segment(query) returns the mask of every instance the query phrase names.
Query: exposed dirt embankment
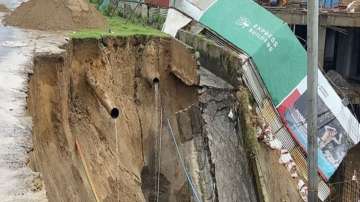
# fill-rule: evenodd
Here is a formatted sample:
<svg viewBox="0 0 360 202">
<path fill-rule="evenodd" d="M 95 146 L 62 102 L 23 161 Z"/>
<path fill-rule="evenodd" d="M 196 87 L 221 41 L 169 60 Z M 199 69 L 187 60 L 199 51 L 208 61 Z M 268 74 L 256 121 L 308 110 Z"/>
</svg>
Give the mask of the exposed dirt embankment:
<svg viewBox="0 0 360 202">
<path fill-rule="evenodd" d="M 208 79 L 215 82 L 218 78 L 208 73 L 204 78 L 198 76 L 198 63 L 193 50 L 175 39 L 134 36 L 133 37 L 74 40 L 64 47 L 66 49 L 62 54 L 37 56 L 34 63 L 34 72 L 30 80 L 29 110 L 33 117 L 33 136 L 34 148 L 32 164 L 43 176 L 49 201 L 154 201 L 158 195 L 160 201 L 191 201 L 198 197 L 205 201 L 235 201 L 239 199 L 246 201 L 256 201 L 255 189 L 243 144 L 243 130 L 247 126 L 241 126 L 237 118 L 239 113 L 238 108 L 239 103 L 235 95 L 237 90 L 230 87 L 226 89 L 208 86 L 200 83 Z M 169 120 L 186 169 L 191 179 L 196 193 L 192 193 L 174 144 L 168 121 Z M 120 108 L 120 116 L 116 121 L 107 113 L 112 106 Z M 159 91 L 157 94 L 154 81 L 159 83 Z"/>
<path fill-rule="evenodd" d="M 95 7 L 86 0 L 31 0 L 21 4 L 17 9 L 5 18 L 5 24 L 29 29 L 48 30 L 77 30 L 83 28 L 96 28 L 105 29 L 106 21 L 104 17 L 97 11 Z"/>
<path fill-rule="evenodd" d="M 67 51 L 62 55 L 48 55 L 36 57 L 34 73 L 31 79 L 29 104 L 34 123 L 33 133 L 34 145 L 34 163 L 36 168 L 43 173 L 48 195 L 50 201 L 94 201 L 98 199 L 102 201 L 117 201 L 118 196 L 122 201 L 143 201 L 154 196 L 154 177 L 155 142 L 154 137 L 158 136 L 155 132 L 154 90 L 151 82 L 156 76 L 160 81 L 160 90 L 163 98 L 162 103 L 163 115 L 170 119 L 176 129 L 175 112 L 193 104 L 196 100 L 196 88 L 188 87 L 170 73 L 170 62 L 172 54 L 170 39 L 135 37 L 124 38 L 96 40 L 76 40 L 67 46 Z M 184 185 L 185 181 L 176 158 L 176 153 L 170 138 L 167 136 L 163 139 L 161 180 L 161 196 L 165 202 L 171 197 L 175 197 L 176 193 Z M 91 72 L 96 81 L 106 92 L 109 98 L 121 111 L 121 115 L 116 122 L 112 119 L 96 97 L 92 88 L 86 81 L 87 72 Z M 117 138 L 115 124 L 118 132 Z"/>
</svg>

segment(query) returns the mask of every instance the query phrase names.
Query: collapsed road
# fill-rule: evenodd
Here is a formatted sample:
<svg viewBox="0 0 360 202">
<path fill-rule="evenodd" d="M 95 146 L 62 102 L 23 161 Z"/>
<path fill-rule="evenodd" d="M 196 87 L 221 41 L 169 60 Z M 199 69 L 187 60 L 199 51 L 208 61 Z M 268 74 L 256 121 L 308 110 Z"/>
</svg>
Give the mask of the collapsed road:
<svg viewBox="0 0 360 202">
<path fill-rule="evenodd" d="M 4 88 L 10 90 L 7 102 L 17 106 L 4 108 L 4 115 L 14 113 L 16 119 L 7 119 L 11 127 L 23 126 L 19 121 L 25 119 L 27 123 L 19 133 L 11 134 L 7 145 L 0 166 L 4 168 L 2 182 L 15 182 L 1 185 L 2 196 L 7 201 L 138 201 L 150 201 L 156 198 L 165 201 L 191 200 L 192 194 L 188 189 L 185 174 L 177 158 L 177 154 L 166 121 L 170 121 L 184 157 L 186 167 L 196 188 L 204 201 L 234 199 L 241 196 L 245 200 L 256 201 L 255 192 L 251 178 L 235 177 L 241 168 L 244 177 L 250 173 L 246 160 L 246 153 L 237 153 L 238 149 L 243 147 L 238 135 L 240 131 L 237 123 L 228 118 L 228 113 L 237 108 L 236 96 L 230 87 L 211 90 L 207 94 L 205 86 L 199 89 L 198 63 L 194 51 L 180 42 L 164 37 L 129 37 L 75 40 L 66 41 L 62 34 L 49 34 L 52 32 L 27 31 L 12 27 L 0 27 L 4 37 L 1 45 L 6 48 L 1 56 L 2 71 L 9 67 L 13 68 L 8 74 L 18 76 L 16 85 L 9 81 L 3 82 Z M 225 144 L 221 146 L 222 138 L 213 140 L 206 134 L 224 134 L 230 135 L 236 143 L 232 146 Z M 231 151 L 227 164 L 214 162 L 222 155 Z M 228 195 L 226 187 L 230 181 L 237 194 Z M 218 132 L 212 124 L 229 125 Z M 224 82 L 214 75 L 209 77 L 213 83 Z M 229 99 L 225 100 L 213 94 L 223 92 Z M 16 52 L 17 60 L 11 58 L 11 51 Z M 113 118 L 120 116 L 115 123 L 109 115 L 109 111 Z M 155 96 L 153 88 L 158 90 L 160 96 Z M 217 116 L 219 120 L 211 120 L 211 116 Z M 216 166 L 219 170 L 216 175 L 213 171 Z M 17 150 L 16 155 L 6 156 Z M 24 175 L 13 175 L 14 171 Z M 19 56 L 23 56 L 25 60 L 19 60 Z M 204 97 L 200 102 L 199 94 Z M 12 101 L 17 99 L 21 104 Z M 225 175 L 231 171 L 232 175 Z"/>
<path fill-rule="evenodd" d="M 176 39 L 142 25 L 136 25 L 118 18 L 106 18 L 99 13 L 86 0 L 32 0 L 20 5 L 21 1 L 0 1 L 6 8 L 1 16 L 6 26 L 0 25 L 0 88 L 1 96 L 0 171 L 0 197 L 6 201 L 208 201 L 301 201 L 306 195 L 306 187 L 303 179 L 302 149 L 294 143 L 284 127 L 278 124 L 271 100 L 265 100 L 259 108 L 257 94 L 252 91 L 257 79 L 249 81 L 249 72 L 253 71 L 251 61 L 245 54 L 234 51 L 213 35 L 215 42 L 183 30 L 179 32 Z M 321 181 L 325 198 L 329 195 L 328 187 Z M 173 25 L 184 19 L 188 24 L 191 20 L 177 16 Z"/>
<path fill-rule="evenodd" d="M 32 70 L 32 57 L 35 51 L 41 51 L 44 49 L 57 50 L 56 37 L 46 33 L 25 31 L 14 27 L 5 27 L 0 23 L 0 91 L 1 95 L 0 102 L 1 103 L 0 110 L 0 126 L 1 130 L 0 134 L 1 138 L 0 145 L 0 197 L 2 201 L 47 201 L 40 173 L 32 171 L 29 166 L 29 155 L 32 150 L 32 137 L 31 133 L 32 127 L 31 117 L 26 113 L 26 104 L 28 75 Z M 15 8 L 21 2 L 9 1 L 4 1 L 9 8 Z M 0 22 L 5 14 L 0 12 Z"/>
</svg>

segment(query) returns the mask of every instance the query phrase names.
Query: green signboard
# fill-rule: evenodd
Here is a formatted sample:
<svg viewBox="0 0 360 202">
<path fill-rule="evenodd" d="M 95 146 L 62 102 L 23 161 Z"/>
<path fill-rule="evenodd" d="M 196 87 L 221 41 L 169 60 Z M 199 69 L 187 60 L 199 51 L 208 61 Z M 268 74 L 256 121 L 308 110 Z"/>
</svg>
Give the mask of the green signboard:
<svg viewBox="0 0 360 202">
<path fill-rule="evenodd" d="M 287 24 L 251 0 L 176 0 L 174 7 L 202 24 L 232 45 L 240 49 L 245 53 L 250 56 L 270 95 L 273 103 L 276 107 L 282 120 L 292 136 L 305 152 L 307 151 L 307 128 L 306 119 L 308 115 L 306 90 L 307 72 L 307 56 L 306 51 L 292 32 Z M 319 86 L 318 120 L 319 124 L 318 134 L 319 145 L 318 158 L 319 172 L 326 181 L 331 177 L 351 147 L 359 142 L 360 127 L 358 122 L 347 107 L 343 105 L 341 99 L 320 71 L 318 72 Z M 180 25 L 173 21 L 167 26 L 176 26 Z"/>
<path fill-rule="evenodd" d="M 295 36 L 288 27 L 288 25 L 268 12 L 253 1 L 245 0 L 236 1 L 232 0 L 221 0 L 212 5 L 200 18 L 200 22 L 215 31 L 224 38 L 243 50 L 255 61 L 257 69 L 263 80 L 273 100 L 274 105 L 277 106 L 295 87 L 306 75 L 306 52 Z"/>
</svg>

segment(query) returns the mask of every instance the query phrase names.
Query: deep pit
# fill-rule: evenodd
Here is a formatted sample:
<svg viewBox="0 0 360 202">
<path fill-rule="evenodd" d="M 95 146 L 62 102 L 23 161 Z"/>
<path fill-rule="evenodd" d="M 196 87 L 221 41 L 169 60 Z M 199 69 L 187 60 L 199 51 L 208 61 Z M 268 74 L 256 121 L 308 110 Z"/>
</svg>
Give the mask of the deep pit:
<svg viewBox="0 0 360 202">
<path fill-rule="evenodd" d="M 11 82 L 3 82 L 7 93 L 12 96 L 3 96 L 9 107 L 9 114 L 20 111 L 27 124 L 12 122 L 10 127 L 26 126 L 26 131 L 17 132 L 27 139 L 17 139 L 13 133 L 6 134 L 0 161 L 4 161 L 0 168 L 2 180 L 0 198 L 29 201 L 125 201 L 159 201 L 163 202 L 218 201 L 301 201 L 296 179 L 291 178 L 289 171 L 279 163 L 279 152 L 271 149 L 256 138 L 263 123 L 263 115 L 248 91 L 246 76 L 247 69 L 245 55 L 240 54 L 216 40 L 205 30 L 199 34 L 188 33 L 188 27 L 178 31 L 176 40 L 146 26 L 129 23 L 129 19 L 104 17 L 86 0 L 31 0 L 14 9 L 22 0 L 6 0 L 12 5 L 10 10 L 0 4 L 0 16 L 5 24 L 10 26 L 2 27 L 2 56 L 6 56 L 3 61 L 3 81 L 14 80 L 6 74 L 22 75 L 16 86 Z M 352 176 L 356 155 L 349 154 L 341 175 Z M 64 36 L 63 30 L 77 30 Z M 295 150 L 295 159 L 302 154 L 300 150 Z M 341 192 L 353 189 L 343 185 Z M 25 75 L 19 63 L 26 65 Z M 13 100 L 21 98 L 21 106 Z M 11 122 L 4 118 L 3 126 Z M 9 151 L 16 151 L 15 155 L 8 155 Z M 296 159 L 303 167 L 306 163 Z M 6 71 L 13 66 L 15 71 Z"/>
<path fill-rule="evenodd" d="M 37 55 L 34 60 L 34 71 L 30 76 L 28 104 L 29 111 L 33 118 L 33 140 L 34 148 L 31 161 L 33 169 L 42 173 L 49 201 L 152 201 L 158 198 L 161 201 L 191 201 L 194 197 L 185 173 L 189 175 L 199 197 L 204 201 L 229 201 L 239 198 L 249 201 L 256 201 L 255 190 L 244 149 L 241 135 L 243 127 L 238 126 L 241 122 L 228 118 L 229 111 L 237 112 L 239 103 L 236 96 L 237 89 L 218 89 L 204 86 L 199 87 L 198 63 L 193 49 L 174 39 L 163 37 L 130 36 L 132 37 L 107 37 L 100 39 L 74 39 L 62 47 L 64 51 L 60 54 L 45 54 Z M 176 143 L 184 161 L 184 166 L 180 163 Z M 171 127 L 176 142 L 174 142 L 170 132 Z"/>
<path fill-rule="evenodd" d="M 43 55 L 35 57 L 34 68 L 34 73 L 31 77 L 30 86 L 29 107 L 33 117 L 34 165 L 42 173 L 46 186 L 49 201 L 94 201 L 98 199 L 102 201 L 116 201 L 117 197 L 124 201 L 145 201 L 148 196 L 141 191 L 154 186 L 153 182 L 155 158 L 154 137 L 158 136 L 154 121 L 155 116 L 153 86 L 148 81 L 154 77 L 154 81 L 161 79 L 162 113 L 177 126 L 175 119 L 175 112 L 190 106 L 196 102 L 197 93 L 195 88 L 187 86 L 171 74 L 169 68 L 173 52 L 171 39 L 162 38 L 131 37 L 127 38 L 105 38 L 101 40 L 75 40 L 66 45 L 63 55 Z M 162 165 L 161 182 L 171 181 L 167 188 L 161 187 L 161 195 L 174 197 L 175 193 L 179 191 L 185 182 L 177 165 L 176 155 L 173 151 L 172 143 L 164 136 L 162 156 L 165 165 Z M 119 132 L 119 142 L 116 146 L 114 123 L 110 118 L 116 118 L 120 113 L 115 107 L 108 113 L 106 101 L 101 100 L 112 100 L 115 106 L 119 106 L 121 114 L 115 122 Z M 95 90 L 87 81 L 87 72 L 91 72 L 99 89 L 100 93 Z M 120 164 L 118 169 L 115 165 L 118 160 Z M 120 196 L 115 196 L 118 188 Z"/>
</svg>

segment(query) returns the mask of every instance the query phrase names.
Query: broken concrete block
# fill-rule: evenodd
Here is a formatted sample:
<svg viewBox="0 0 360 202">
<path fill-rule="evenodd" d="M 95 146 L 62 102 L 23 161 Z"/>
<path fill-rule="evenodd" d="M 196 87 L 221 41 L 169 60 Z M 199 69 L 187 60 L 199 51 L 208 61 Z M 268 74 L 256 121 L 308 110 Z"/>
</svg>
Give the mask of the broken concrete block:
<svg viewBox="0 0 360 202">
<path fill-rule="evenodd" d="M 197 61 L 195 54 L 195 51 L 189 46 L 178 40 L 174 39 L 171 42 L 171 54 L 170 69 L 173 74 L 185 83 L 185 84 L 190 86 L 199 84 L 198 67 L 199 67 Z"/>
<path fill-rule="evenodd" d="M 179 127 L 179 133 L 181 142 L 184 142 L 189 141 L 193 139 L 193 137 L 200 135 L 202 131 L 202 124 L 201 113 L 199 107 L 195 105 L 193 105 L 190 107 L 185 109 L 185 110 L 177 112 L 176 115 L 177 120 Z"/>
<path fill-rule="evenodd" d="M 179 126 L 179 133 L 181 142 L 191 141 L 189 140 L 191 140 L 193 136 L 192 135 L 191 121 L 191 117 L 189 115 L 189 111 L 187 110 L 183 111 L 181 111 L 176 114 L 177 121 Z"/>
</svg>

